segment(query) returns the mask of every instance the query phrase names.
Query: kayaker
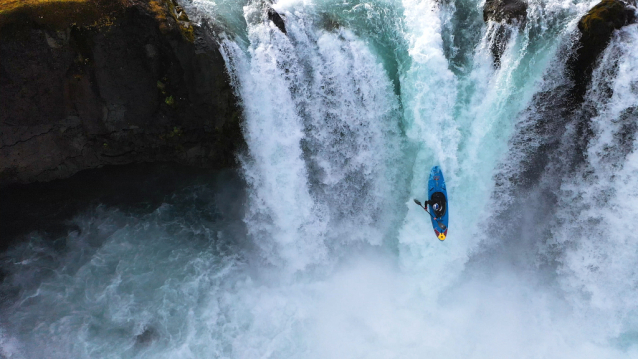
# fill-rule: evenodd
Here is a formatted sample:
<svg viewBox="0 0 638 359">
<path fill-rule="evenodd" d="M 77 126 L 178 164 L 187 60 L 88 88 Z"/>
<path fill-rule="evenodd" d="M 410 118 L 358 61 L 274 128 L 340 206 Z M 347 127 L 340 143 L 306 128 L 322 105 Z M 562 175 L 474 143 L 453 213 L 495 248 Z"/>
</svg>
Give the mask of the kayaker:
<svg viewBox="0 0 638 359">
<path fill-rule="evenodd" d="M 426 200 L 423 205 L 424 210 L 426 210 L 428 205 L 431 205 L 434 211 L 434 214 L 437 216 L 434 218 L 436 221 L 437 217 L 442 217 L 443 213 L 443 207 L 437 202 L 432 200 L 428 201 Z"/>
</svg>

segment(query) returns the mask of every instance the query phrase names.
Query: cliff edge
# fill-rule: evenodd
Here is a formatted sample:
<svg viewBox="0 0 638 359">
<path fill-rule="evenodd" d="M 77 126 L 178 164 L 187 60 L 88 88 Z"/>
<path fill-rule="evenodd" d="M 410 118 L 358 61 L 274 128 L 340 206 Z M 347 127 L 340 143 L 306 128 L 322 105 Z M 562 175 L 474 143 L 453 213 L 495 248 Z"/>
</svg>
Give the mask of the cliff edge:
<svg viewBox="0 0 638 359">
<path fill-rule="evenodd" d="M 210 28 L 193 24 L 174 0 L 0 0 L 0 159 L 0 186 L 64 178 L 84 169 L 113 165 L 146 162 L 173 162 L 201 167 L 223 168 L 235 166 L 235 151 L 244 145 L 240 123 L 241 111 L 233 94 L 218 45 Z"/>
</svg>

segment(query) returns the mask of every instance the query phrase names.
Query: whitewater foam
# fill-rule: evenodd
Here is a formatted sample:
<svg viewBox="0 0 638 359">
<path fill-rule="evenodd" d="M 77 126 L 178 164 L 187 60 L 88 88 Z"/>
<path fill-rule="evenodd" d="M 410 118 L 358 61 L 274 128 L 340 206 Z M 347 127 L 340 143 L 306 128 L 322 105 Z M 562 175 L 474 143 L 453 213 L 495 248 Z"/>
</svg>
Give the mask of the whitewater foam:
<svg viewBox="0 0 638 359">
<path fill-rule="evenodd" d="M 489 51 L 495 24 L 482 24 L 478 3 L 457 1 L 453 6 L 430 1 L 282 1 L 277 3 L 194 0 L 185 4 L 198 18 L 219 22 L 222 54 L 243 110 L 247 153 L 240 154 L 241 174 L 248 184 L 241 214 L 228 215 L 219 198 L 228 188 L 193 187 L 173 195 L 151 214 L 130 213 L 100 206 L 73 219 L 78 230 L 54 242 L 36 232 L 0 258 L 6 277 L 0 288 L 4 299 L 0 311 L 0 355 L 10 358 L 203 358 L 284 358 L 513 358 L 565 357 L 576 358 L 638 358 L 635 231 L 638 209 L 635 112 L 638 102 L 637 26 L 628 26 L 615 35 L 598 68 L 584 108 L 591 108 L 592 133 L 583 165 L 569 173 L 557 159 L 539 177 L 527 176 L 525 165 L 548 141 L 544 136 L 526 141 L 544 114 L 536 111 L 536 93 L 552 90 L 566 80 L 562 64 L 577 21 L 591 3 L 530 2 L 527 24 L 512 30 L 498 68 Z M 427 214 L 412 203 L 412 198 L 424 199 L 430 166 L 442 166 L 450 195 L 450 236 L 442 243 L 435 238 Z M 554 184 L 555 204 L 548 216 L 539 216 L 546 201 L 529 196 Z M 481 30 L 472 45 L 456 46 L 455 36 L 466 37 L 460 27 L 469 22 Z M 283 16 L 287 35 L 270 22 L 264 9 L 271 6 Z M 570 149 L 569 127 L 556 136 L 561 145 L 554 155 Z M 512 217 L 498 215 L 505 208 Z M 611 236 L 608 228 L 621 228 Z"/>
</svg>

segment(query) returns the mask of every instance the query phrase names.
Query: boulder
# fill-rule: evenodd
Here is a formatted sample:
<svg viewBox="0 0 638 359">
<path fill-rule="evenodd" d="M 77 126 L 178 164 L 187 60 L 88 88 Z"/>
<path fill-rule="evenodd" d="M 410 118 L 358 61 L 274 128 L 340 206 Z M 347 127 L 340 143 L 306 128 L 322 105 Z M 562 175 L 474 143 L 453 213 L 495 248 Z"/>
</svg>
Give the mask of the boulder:
<svg viewBox="0 0 638 359">
<path fill-rule="evenodd" d="M 510 24 L 518 23 L 521 24 L 526 21 L 527 11 L 527 3 L 522 0 L 487 0 L 484 6 L 483 17 L 485 22 L 489 21 L 502 22 Z"/>
<path fill-rule="evenodd" d="M 488 34 L 489 48 L 493 58 L 493 64 L 495 69 L 500 68 L 501 62 L 501 58 L 503 54 L 507 48 L 508 41 L 514 30 L 510 25 L 506 24 L 497 23 L 492 25 L 493 27 L 488 30 Z"/>
<path fill-rule="evenodd" d="M 267 16 L 269 20 L 273 22 L 273 23 L 282 33 L 287 34 L 285 26 L 285 23 L 281 16 L 271 7 L 268 7 L 267 12 Z"/>
<path fill-rule="evenodd" d="M 522 0 L 487 0 L 484 6 L 483 15 L 484 22 L 492 21 L 498 23 L 491 26 L 489 35 L 490 49 L 494 59 L 494 68 L 500 67 L 500 59 L 507 46 L 507 42 L 513 31 L 515 26 L 525 25 L 527 13 L 527 3 Z"/>
<path fill-rule="evenodd" d="M 619 0 L 604 0 L 595 6 L 585 15 L 580 20 L 578 24 L 578 29 L 581 35 L 575 46 L 574 54 L 568 64 L 574 80 L 576 84 L 576 95 L 581 97 L 583 96 L 590 81 L 593 70 L 596 65 L 597 60 L 610 42 L 613 32 L 629 24 L 635 23 L 636 19 L 634 3 L 630 4 Z"/>
</svg>

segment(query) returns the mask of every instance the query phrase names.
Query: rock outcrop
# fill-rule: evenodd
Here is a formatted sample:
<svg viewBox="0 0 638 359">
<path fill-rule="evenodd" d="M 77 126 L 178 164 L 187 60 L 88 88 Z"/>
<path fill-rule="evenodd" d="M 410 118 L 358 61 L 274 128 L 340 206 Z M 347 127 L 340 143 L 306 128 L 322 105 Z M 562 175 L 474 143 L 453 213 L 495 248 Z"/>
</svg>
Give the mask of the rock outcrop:
<svg viewBox="0 0 638 359">
<path fill-rule="evenodd" d="M 273 22 L 273 23 L 282 33 L 287 34 L 286 28 L 285 27 L 285 23 L 281 16 L 274 9 L 270 7 L 268 7 L 267 12 L 267 16 L 269 20 Z"/>
<path fill-rule="evenodd" d="M 535 186 L 547 186 L 538 194 L 551 196 L 561 180 L 589 165 L 587 159 L 590 141 L 598 131 L 592 124 L 592 120 L 598 116 L 598 107 L 606 102 L 611 93 L 606 87 L 605 82 L 613 81 L 613 77 L 600 79 L 594 85 L 596 91 L 589 97 L 585 97 L 588 87 L 592 86 L 592 73 L 599 64 L 609 71 L 616 65 L 611 61 L 605 64 L 599 63 L 599 59 L 609 44 L 615 30 L 635 21 L 635 9 L 630 5 L 618 0 L 603 0 L 579 20 L 578 28 L 581 36 L 574 42 L 566 42 L 551 65 L 541 88 L 533 97 L 528 108 L 519 115 L 524 121 L 517 121 L 517 129 L 510 142 L 510 146 L 520 150 L 511 152 L 515 155 L 504 163 L 518 161 L 513 167 L 518 170 L 505 176 L 499 175 L 496 181 L 498 186 L 510 186 L 515 191 L 530 191 Z M 638 106 L 629 107 L 614 120 L 614 127 L 618 129 L 606 144 L 606 162 L 625 157 L 632 152 L 638 120 Z M 546 199 L 548 203 L 554 203 L 557 199 Z M 567 63 L 559 63 L 567 57 Z M 525 156 L 519 155 L 524 150 Z M 548 182 L 547 178 L 556 179 Z M 553 166 L 550 171 L 547 166 Z"/>
<path fill-rule="evenodd" d="M 484 6 L 483 17 L 485 22 L 489 21 L 489 20 L 497 22 L 504 22 L 510 24 L 519 23 L 523 23 L 526 21 L 527 11 L 527 3 L 522 0 L 487 0 Z"/>
<path fill-rule="evenodd" d="M 571 74 L 576 85 L 575 94 L 578 98 L 582 98 L 591 79 L 592 73 L 596 65 L 597 60 L 608 45 L 611 39 L 613 32 L 623 27 L 636 21 L 636 14 L 635 3 L 629 3 L 618 0 L 603 0 L 579 20 L 578 28 L 581 35 L 575 46 L 574 54 L 568 64 Z"/>
<path fill-rule="evenodd" d="M 522 0 L 487 0 L 484 6 L 483 13 L 483 18 L 485 22 L 492 21 L 496 23 L 490 30 L 489 36 L 490 44 L 490 50 L 494 59 L 494 65 L 496 68 L 500 67 L 500 59 L 506 48 L 508 40 L 514 28 L 518 26 L 524 26 L 527 19 L 527 3 Z"/>
<path fill-rule="evenodd" d="M 0 159 L 0 186 L 15 183 L 26 183 L 67 177 L 81 170 L 106 165 L 145 162 L 174 162 L 204 167 L 227 167 L 235 165 L 235 150 L 244 144 L 240 126 L 241 113 L 225 70 L 225 64 L 210 29 L 193 25 L 183 10 L 172 0 L 90 0 L 52 3 L 46 0 L 34 0 L 15 7 L 15 2 L 0 0 Z"/>
</svg>

